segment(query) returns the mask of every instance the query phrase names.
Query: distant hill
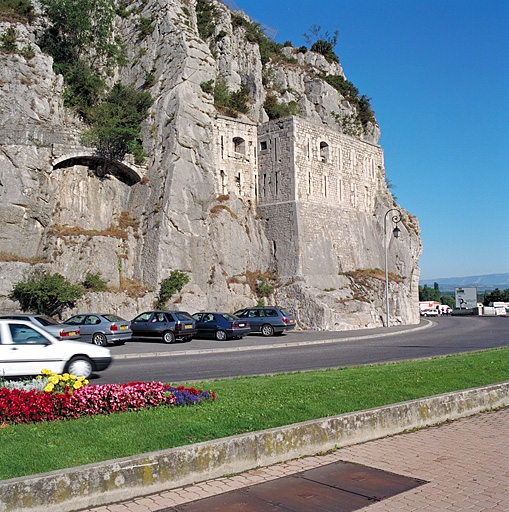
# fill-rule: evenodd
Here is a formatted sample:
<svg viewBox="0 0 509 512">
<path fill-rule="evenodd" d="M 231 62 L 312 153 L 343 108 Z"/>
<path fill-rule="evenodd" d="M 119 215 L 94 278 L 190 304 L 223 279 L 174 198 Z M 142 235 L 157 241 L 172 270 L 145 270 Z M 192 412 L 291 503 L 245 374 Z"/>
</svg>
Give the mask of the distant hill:
<svg viewBox="0 0 509 512">
<path fill-rule="evenodd" d="M 490 291 L 496 288 L 498 288 L 502 290 L 509 289 L 509 273 L 504 273 L 500 274 L 493 274 L 462 277 L 441 278 L 422 280 L 418 283 L 422 286 L 426 285 L 432 288 L 435 282 L 439 285 L 440 291 L 444 292 L 451 291 L 458 287 L 476 287 L 480 291 Z"/>
</svg>

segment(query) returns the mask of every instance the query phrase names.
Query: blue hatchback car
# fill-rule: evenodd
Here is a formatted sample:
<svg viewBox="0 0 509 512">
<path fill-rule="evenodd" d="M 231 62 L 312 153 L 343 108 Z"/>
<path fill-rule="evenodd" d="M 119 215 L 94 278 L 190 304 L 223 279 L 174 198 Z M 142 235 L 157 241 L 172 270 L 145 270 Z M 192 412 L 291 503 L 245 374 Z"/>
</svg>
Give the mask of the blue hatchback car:
<svg viewBox="0 0 509 512">
<path fill-rule="evenodd" d="M 250 324 L 233 315 L 227 313 L 209 312 L 202 312 L 193 314 L 193 318 L 196 320 L 198 333 L 197 336 L 211 338 L 221 341 L 228 339 L 240 339 L 251 331 Z"/>
</svg>

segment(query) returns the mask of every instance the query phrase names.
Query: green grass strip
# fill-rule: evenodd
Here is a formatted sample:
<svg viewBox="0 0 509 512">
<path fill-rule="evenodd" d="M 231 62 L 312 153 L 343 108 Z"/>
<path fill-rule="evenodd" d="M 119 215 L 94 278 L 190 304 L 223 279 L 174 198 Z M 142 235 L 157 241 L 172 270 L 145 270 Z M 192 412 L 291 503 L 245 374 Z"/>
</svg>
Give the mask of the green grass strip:
<svg viewBox="0 0 509 512">
<path fill-rule="evenodd" d="M 0 478 L 5 479 L 39 473 L 158 450 L 345 413 L 509 380 L 509 347 L 459 355 L 405 362 L 276 375 L 272 376 L 239 378 L 191 384 L 202 389 L 213 389 L 218 396 L 217 400 L 194 407 L 170 408 L 155 408 L 151 410 L 85 418 L 77 420 L 23 425 L 3 425 L 0 431 L 2 462 L 0 466 Z"/>
</svg>

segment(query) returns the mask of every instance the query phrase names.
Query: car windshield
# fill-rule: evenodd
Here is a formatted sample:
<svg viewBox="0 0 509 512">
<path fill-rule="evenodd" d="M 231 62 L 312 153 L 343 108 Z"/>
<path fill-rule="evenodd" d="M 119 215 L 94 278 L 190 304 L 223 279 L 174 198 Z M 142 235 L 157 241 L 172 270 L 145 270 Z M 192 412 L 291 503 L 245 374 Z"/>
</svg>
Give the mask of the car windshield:
<svg viewBox="0 0 509 512">
<path fill-rule="evenodd" d="M 38 316 L 36 317 L 35 317 L 41 324 L 45 326 L 52 325 L 59 325 L 59 323 L 52 318 L 47 316 Z"/>
<path fill-rule="evenodd" d="M 283 316 L 287 317 L 291 317 L 292 316 L 288 311 L 284 309 L 280 309 L 281 312 Z"/>
<path fill-rule="evenodd" d="M 122 318 L 116 315 L 110 314 L 104 314 L 103 317 L 110 322 L 123 322 L 126 321 Z"/>
<path fill-rule="evenodd" d="M 238 320 L 238 317 L 228 314 L 222 314 L 221 316 L 228 321 L 233 321 Z"/>
</svg>

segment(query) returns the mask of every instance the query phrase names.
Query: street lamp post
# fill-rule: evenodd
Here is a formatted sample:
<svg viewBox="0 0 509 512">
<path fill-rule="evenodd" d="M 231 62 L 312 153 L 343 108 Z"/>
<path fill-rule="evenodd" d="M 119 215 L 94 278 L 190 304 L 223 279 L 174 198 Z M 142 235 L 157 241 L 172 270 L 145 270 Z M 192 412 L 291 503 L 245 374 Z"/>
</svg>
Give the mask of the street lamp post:
<svg viewBox="0 0 509 512">
<path fill-rule="evenodd" d="M 396 225 L 392 231 L 394 237 L 398 239 L 401 231 L 397 225 L 401 220 L 401 213 L 397 208 L 392 208 L 385 213 L 384 220 L 384 238 L 385 260 L 385 291 L 386 313 L 386 327 L 390 327 L 389 295 L 388 265 L 388 253 L 387 230 L 387 216 L 392 212 L 397 212 L 392 214 L 391 220 Z"/>
</svg>

